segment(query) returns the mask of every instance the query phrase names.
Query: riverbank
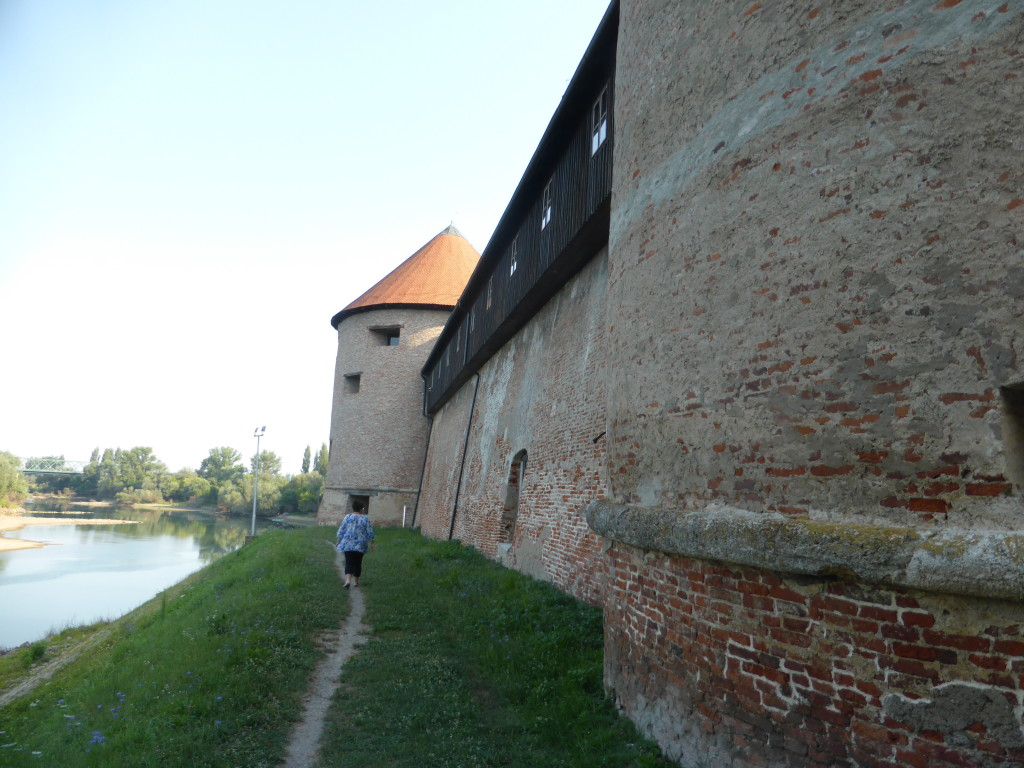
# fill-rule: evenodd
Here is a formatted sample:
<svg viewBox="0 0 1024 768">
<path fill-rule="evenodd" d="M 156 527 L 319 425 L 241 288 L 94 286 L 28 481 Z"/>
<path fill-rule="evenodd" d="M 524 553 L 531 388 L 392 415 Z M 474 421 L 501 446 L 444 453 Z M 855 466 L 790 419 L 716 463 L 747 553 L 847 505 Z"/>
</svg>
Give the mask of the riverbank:
<svg viewBox="0 0 1024 768">
<path fill-rule="evenodd" d="M 106 635 L 36 688 L 0 709 L 0 765 L 10 768 L 46 765 L 76 768 L 90 766 L 243 766 L 270 768 L 279 762 L 292 723 L 297 719 L 309 676 L 321 652 L 318 639 L 339 626 L 348 606 L 334 565 L 333 530 L 309 529 L 300 531 L 267 531 L 233 554 L 221 558 L 108 626 Z M 50 639 L 0 658 L 3 666 L 22 677 L 33 674 L 49 660 Z M 0 671 L 0 688 L 8 688 L 22 681 Z"/>
<path fill-rule="evenodd" d="M 24 503 L 29 504 L 51 503 L 78 507 L 115 508 L 123 507 L 145 509 L 169 509 L 177 511 L 184 511 L 216 513 L 215 508 L 208 506 L 190 506 L 186 503 L 170 502 L 148 502 L 128 504 L 121 504 L 114 500 L 97 500 L 81 497 L 67 496 L 60 494 L 34 494 L 25 499 Z M 0 507 L 0 516 L 11 511 Z M 21 508 L 17 508 L 16 512 L 21 513 L 26 511 Z"/>
<path fill-rule="evenodd" d="M 115 509 L 125 507 L 111 500 L 96 500 L 66 496 L 59 494 L 34 494 L 22 502 L 27 505 L 68 506 L 74 509 L 46 509 L 46 517 L 32 515 L 23 507 L 0 507 L 0 552 L 46 547 L 49 543 L 23 539 L 12 539 L 5 537 L 2 533 L 33 525 L 89 525 L 136 524 L 137 521 L 107 518 L 84 518 L 80 516 L 82 512 L 94 509 Z M 126 505 L 130 508 L 144 510 L 165 510 L 177 512 L 191 512 L 217 514 L 216 510 L 208 507 L 197 507 L 180 504 L 162 502 Z"/>
<path fill-rule="evenodd" d="M 47 545 L 47 543 L 23 539 L 11 539 L 4 536 L 4 532 L 16 530 L 29 526 L 48 525 L 106 525 L 137 524 L 137 521 L 113 519 L 82 518 L 61 516 L 53 517 L 40 517 L 14 514 L 10 515 L 0 515 L 0 552 L 26 549 L 39 548 Z"/>
</svg>

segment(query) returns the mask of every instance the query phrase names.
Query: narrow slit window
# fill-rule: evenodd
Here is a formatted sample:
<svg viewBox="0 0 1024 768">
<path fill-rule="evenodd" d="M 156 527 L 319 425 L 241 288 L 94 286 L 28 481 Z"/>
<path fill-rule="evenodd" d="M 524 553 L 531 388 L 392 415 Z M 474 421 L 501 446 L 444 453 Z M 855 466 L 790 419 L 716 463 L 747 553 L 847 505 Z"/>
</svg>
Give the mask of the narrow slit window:
<svg viewBox="0 0 1024 768">
<path fill-rule="evenodd" d="M 492 305 L 493 301 L 493 274 L 489 279 L 487 287 L 486 302 L 485 309 L 490 309 Z"/>
<path fill-rule="evenodd" d="M 605 143 L 608 133 L 608 92 L 606 87 L 602 92 L 593 106 L 592 111 L 592 156 L 596 154 L 599 148 Z"/>
<path fill-rule="evenodd" d="M 1024 489 L 1024 382 L 1001 387 L 1003 421 L 1002 422 L 1003 443 L 1006 471 L 1006 479 L 1015 485 L 1017 489 Z"/>
<path fill-rule="evenodd" d="M 361 374 L 357 373 L 344 375 L 344 390 L 346 394 L 355 394 L 359 393 L 361 385 Z"/>
<path fill-rule="evenodd" d="M 545 229 L 552 219 L 552 197 L 551 182 L 550 180 L 543 190 L 542 201 L 541 230 Z"/>
<path fill-rule="evenodd" d="M 515 274 L 518 263 L 518 236 L 513 239 L 510 249 L 510 277 Z"/>
</svg>

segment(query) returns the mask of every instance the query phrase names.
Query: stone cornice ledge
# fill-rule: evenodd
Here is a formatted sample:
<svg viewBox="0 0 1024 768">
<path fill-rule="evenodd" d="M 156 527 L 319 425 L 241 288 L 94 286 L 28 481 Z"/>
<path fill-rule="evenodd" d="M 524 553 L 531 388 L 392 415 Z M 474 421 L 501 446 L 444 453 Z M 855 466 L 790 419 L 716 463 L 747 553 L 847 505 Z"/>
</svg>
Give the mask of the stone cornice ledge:
<svg viewBox="0 0 1024 768">
<path fill-rule="evenodd" d="M 934 592 L 1017 601 L 1024 601 L 1024 533 L 1009 531 L 930 530 L 853 524 L 789 517 L 776 513 L 758 513 L 722 506 L 687 512 L 618 504 L 604 500 L 594 500 L 586 507 L 586 519 L 591 529 L 603 537 L 638 548 L 789 573 L 846 578 Z"/>
<path fill-rule="evenodd" d="M 415 488 L 373 487 L 360 487 L 337 485 L 325 485 L 324 490 L 334 490 L 338 491 L 351 492 L 357 495 L 373 495 L 384 492 L 391 493 L 418 493 L 419 489 Z"/>
</svg>

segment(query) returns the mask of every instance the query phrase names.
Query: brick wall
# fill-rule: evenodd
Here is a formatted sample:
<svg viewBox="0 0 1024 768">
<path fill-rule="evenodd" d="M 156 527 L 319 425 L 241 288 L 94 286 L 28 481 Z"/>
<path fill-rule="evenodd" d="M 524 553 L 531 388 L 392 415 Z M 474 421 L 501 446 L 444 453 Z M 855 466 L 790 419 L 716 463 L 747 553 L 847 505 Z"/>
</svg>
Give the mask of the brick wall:
<svg viewBox="0 0 1024 768">
<path fill-rule="evenodd" d="M 1024 761 L 1024 738 L 1020 726 L 1024 664 L 1024 606 L 818 579 L 788 577 L 768 570 L 739 568 L 616 545 L 610 551 L 612 573 L 606 607 L 606 677 L 625 712 L 685 765 L 746 766 L 932 766 L 1021 765 Z"/>
<path fill-rule="evenodd" d="M 462 466 L 463 452 L 473 399 L 475 381 L 470 381 L 451 398 L 433 418 L 415 521 L 422 534 L 431 538 L 444 540 L 448 539 L 451 522 Z"/>
<path fill-rule="evenodd" d="M 599 537 L 588 529 L 582 510 L 590 500 L 605 496 L 604 324 L 606 252 L 602 251 L 481 368 L 453 536 L 520 570 L 545 579 L 586 600 L 598 602 L 603 588 L 603 569 Z M 447 539 L 475 381 L 471 379 L 435 417 L 417 521 L 425 535 Z M 502 525 L 513 458 L 525 449 L 527 457 L 513 538 L 509 542 Z"/>
</svg>

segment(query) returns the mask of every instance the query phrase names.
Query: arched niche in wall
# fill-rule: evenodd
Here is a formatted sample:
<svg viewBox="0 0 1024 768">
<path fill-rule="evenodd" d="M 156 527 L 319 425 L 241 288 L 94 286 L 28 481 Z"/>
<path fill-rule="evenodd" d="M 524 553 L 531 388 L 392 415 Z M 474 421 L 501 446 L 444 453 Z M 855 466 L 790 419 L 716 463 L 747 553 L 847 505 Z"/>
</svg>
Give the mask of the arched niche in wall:
<svg viewBox="0 0 1024 768">
<path fill-rule="evenodd" d="M 527 459 L 527 453 L 525 449 L 515 454 L 510 467 L 501 522 L 501 542 L 511 544 L 514 537 L 515 527 L 519 509 L 521 491 L 525 474 Z"/>
</svg>

